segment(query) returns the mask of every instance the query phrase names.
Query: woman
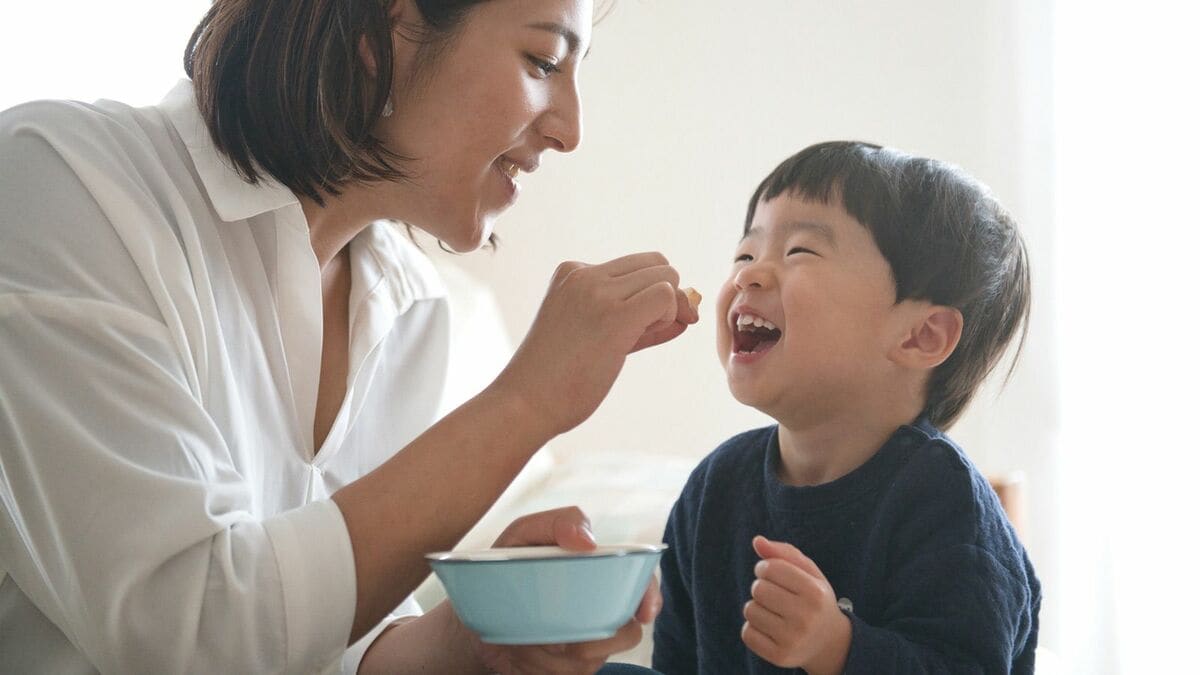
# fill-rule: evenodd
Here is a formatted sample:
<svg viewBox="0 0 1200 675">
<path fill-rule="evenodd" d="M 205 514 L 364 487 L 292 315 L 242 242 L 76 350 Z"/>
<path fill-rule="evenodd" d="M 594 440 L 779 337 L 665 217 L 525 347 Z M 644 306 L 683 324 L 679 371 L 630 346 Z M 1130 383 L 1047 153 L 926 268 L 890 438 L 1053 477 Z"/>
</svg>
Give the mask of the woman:
<svg viewBox="0 0 1200 675">
<path fill-rule="evenodd" d="M 609 641 L 562 646 L 500 648 L 480 644 L 444 604 L 419 617 L 409 595 L 427 573 L 423 553 L 453 547 L 543 443 L 587 418 L 606 394 L 629 352 L 674 338 L 698 318 L 678 288 L 678 275 L 660 254 L 636 254 L 595 266 L 567 262 L 558 269 L 531 329 L 507 368 L 486 390 L 434 425 L 433 415 L 445 370 L 447 318 L 444 292 L 428 263 L 387 219 L 417 227 L 459 252 L 489 242 L 495 218 L 518 197 L 518 173 L 535 170 L 543 151 L 571 152 L 580 141 L 579 66 L 590 42 L 591 0 L 289 0 L 217 0 L 187 46 L 187 81 L 154 108 L 48 102 L 21 105 L 0 116 L 0 327 L 0 569 L 0 670 L 22 672 L 408 672 L 591 672 L 610 654 L 633 646 L 660 602 L 650 587 L 636 618 Z M 585 517 L 573 508 L 517 520 L 496 543 L 592 547 Z"/>
</svg>

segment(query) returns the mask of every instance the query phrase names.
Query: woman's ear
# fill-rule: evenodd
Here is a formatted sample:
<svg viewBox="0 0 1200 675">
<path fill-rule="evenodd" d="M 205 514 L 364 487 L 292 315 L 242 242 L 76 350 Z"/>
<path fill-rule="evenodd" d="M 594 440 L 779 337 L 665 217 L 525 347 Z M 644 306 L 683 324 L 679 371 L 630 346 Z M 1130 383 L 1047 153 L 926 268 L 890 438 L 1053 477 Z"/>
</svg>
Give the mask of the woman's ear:
<svg viewBox="0 0 1200 675">
<path fill-rule="evenodd" d="M 378 73 L 378 64 L 367 42 L 367 37 L 364 35 L 360 37 L 357 45 L 359 57 L 371 78 L 377 77 Z"/>
<path fill-rule="evenodd" d="M 914 306 L 899 343 L 894 346 L 889 356 L 892 361 L 903 367 L 918 370 L 932 370 L 948 359 L 956 347 L 961 337 L 963 325 L 962 313 L 956 308 L 926 303 L 919 303 Z"/>
<path fill-rule="evenodd" d="M 387 11 L 390 24 L 393 28 L 393 43 L 397 34 L 396 28 L 405 25 L 404 21 L 414 21 L 420 14 L 414 0 L 392 0 Z M 375 56 L 372 52 L 366 36 L 361 36 L 358 43 L 358 52 L 369 74 L 373 77 L 377 76 L 378 66 Z"/>
</svg>

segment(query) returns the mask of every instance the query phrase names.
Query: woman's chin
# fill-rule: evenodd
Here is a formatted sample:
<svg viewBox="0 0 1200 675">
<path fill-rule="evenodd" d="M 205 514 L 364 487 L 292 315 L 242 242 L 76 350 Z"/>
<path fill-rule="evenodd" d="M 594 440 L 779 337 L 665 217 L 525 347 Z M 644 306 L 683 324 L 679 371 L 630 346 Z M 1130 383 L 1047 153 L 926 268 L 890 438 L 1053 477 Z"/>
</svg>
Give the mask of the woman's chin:
<svg viewBox="0 0 1200 675">
<path fill-rule="evenodd" d="M 449 248 L 456 253 L 463 254 L 474 252 L 488 243 L 487 238 L 476 236 L 453 241 L 443 239 L 443 243 Z"/>
</svg>

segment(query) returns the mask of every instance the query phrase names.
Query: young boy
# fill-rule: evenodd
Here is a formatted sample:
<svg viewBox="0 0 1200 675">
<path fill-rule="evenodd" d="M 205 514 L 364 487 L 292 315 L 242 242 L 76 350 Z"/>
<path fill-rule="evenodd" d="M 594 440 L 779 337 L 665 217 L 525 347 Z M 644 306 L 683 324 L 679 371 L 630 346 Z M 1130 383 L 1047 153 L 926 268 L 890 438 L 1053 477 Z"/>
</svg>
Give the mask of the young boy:
<svg viewBox="0 0 1200 675">
<path fill-rule="evenodd" d="M 809 147 L 776 167 L 753 194 L 731 273 L 717 300 L 718 349 L 733 397 L 773 417 L 779 424 L 737 435 L 713 451 L 694 471 L 669 517 L 662 568 L 663 609 L 655 624 L 653 666 L 663 673 L 881 673 L 1032 673 L 1041 591 L 1033 567 L 988 484 L 961 450 L 939 430 L 952 424 L 1018 332 L 1022 342 L 1031 299 L 1025 248 L 1012 220 L 985 188 L 954 167 L 865 143 L 831 142 Z"/>
</svg>

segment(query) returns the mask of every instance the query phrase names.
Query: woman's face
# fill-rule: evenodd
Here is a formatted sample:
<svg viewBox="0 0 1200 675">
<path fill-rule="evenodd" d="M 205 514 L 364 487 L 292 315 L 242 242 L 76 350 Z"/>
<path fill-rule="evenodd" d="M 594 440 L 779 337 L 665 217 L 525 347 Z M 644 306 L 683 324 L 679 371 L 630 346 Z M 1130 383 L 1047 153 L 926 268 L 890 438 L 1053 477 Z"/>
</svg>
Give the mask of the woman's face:
<svg viewBox="0 0 1200 675">
<path fill-rule="evenodd" d="M 381 120 L 379 132 L 391 149 L 413 160 L 404 165 L 413 180 L 397 184 L 397 206 L 403 220 L 435 236 L 457 251 L 472 251 L 488 240 L 498 215 L 514 203 L 519 193 L 518 174 L 535 170 L 545 149 L 572 152 L 581 140 L 581 115 L 578 82 L 579 64 L 590 44 L 593 0 L 491 0 L 474 6 L 444 49 L 428 62 L 418 63 L 418 46 L 397 33 L 392 115 Z M 420 14 L 409 0 L 402 0 L 402 22 L 416 21 Z"/>
</svg>

